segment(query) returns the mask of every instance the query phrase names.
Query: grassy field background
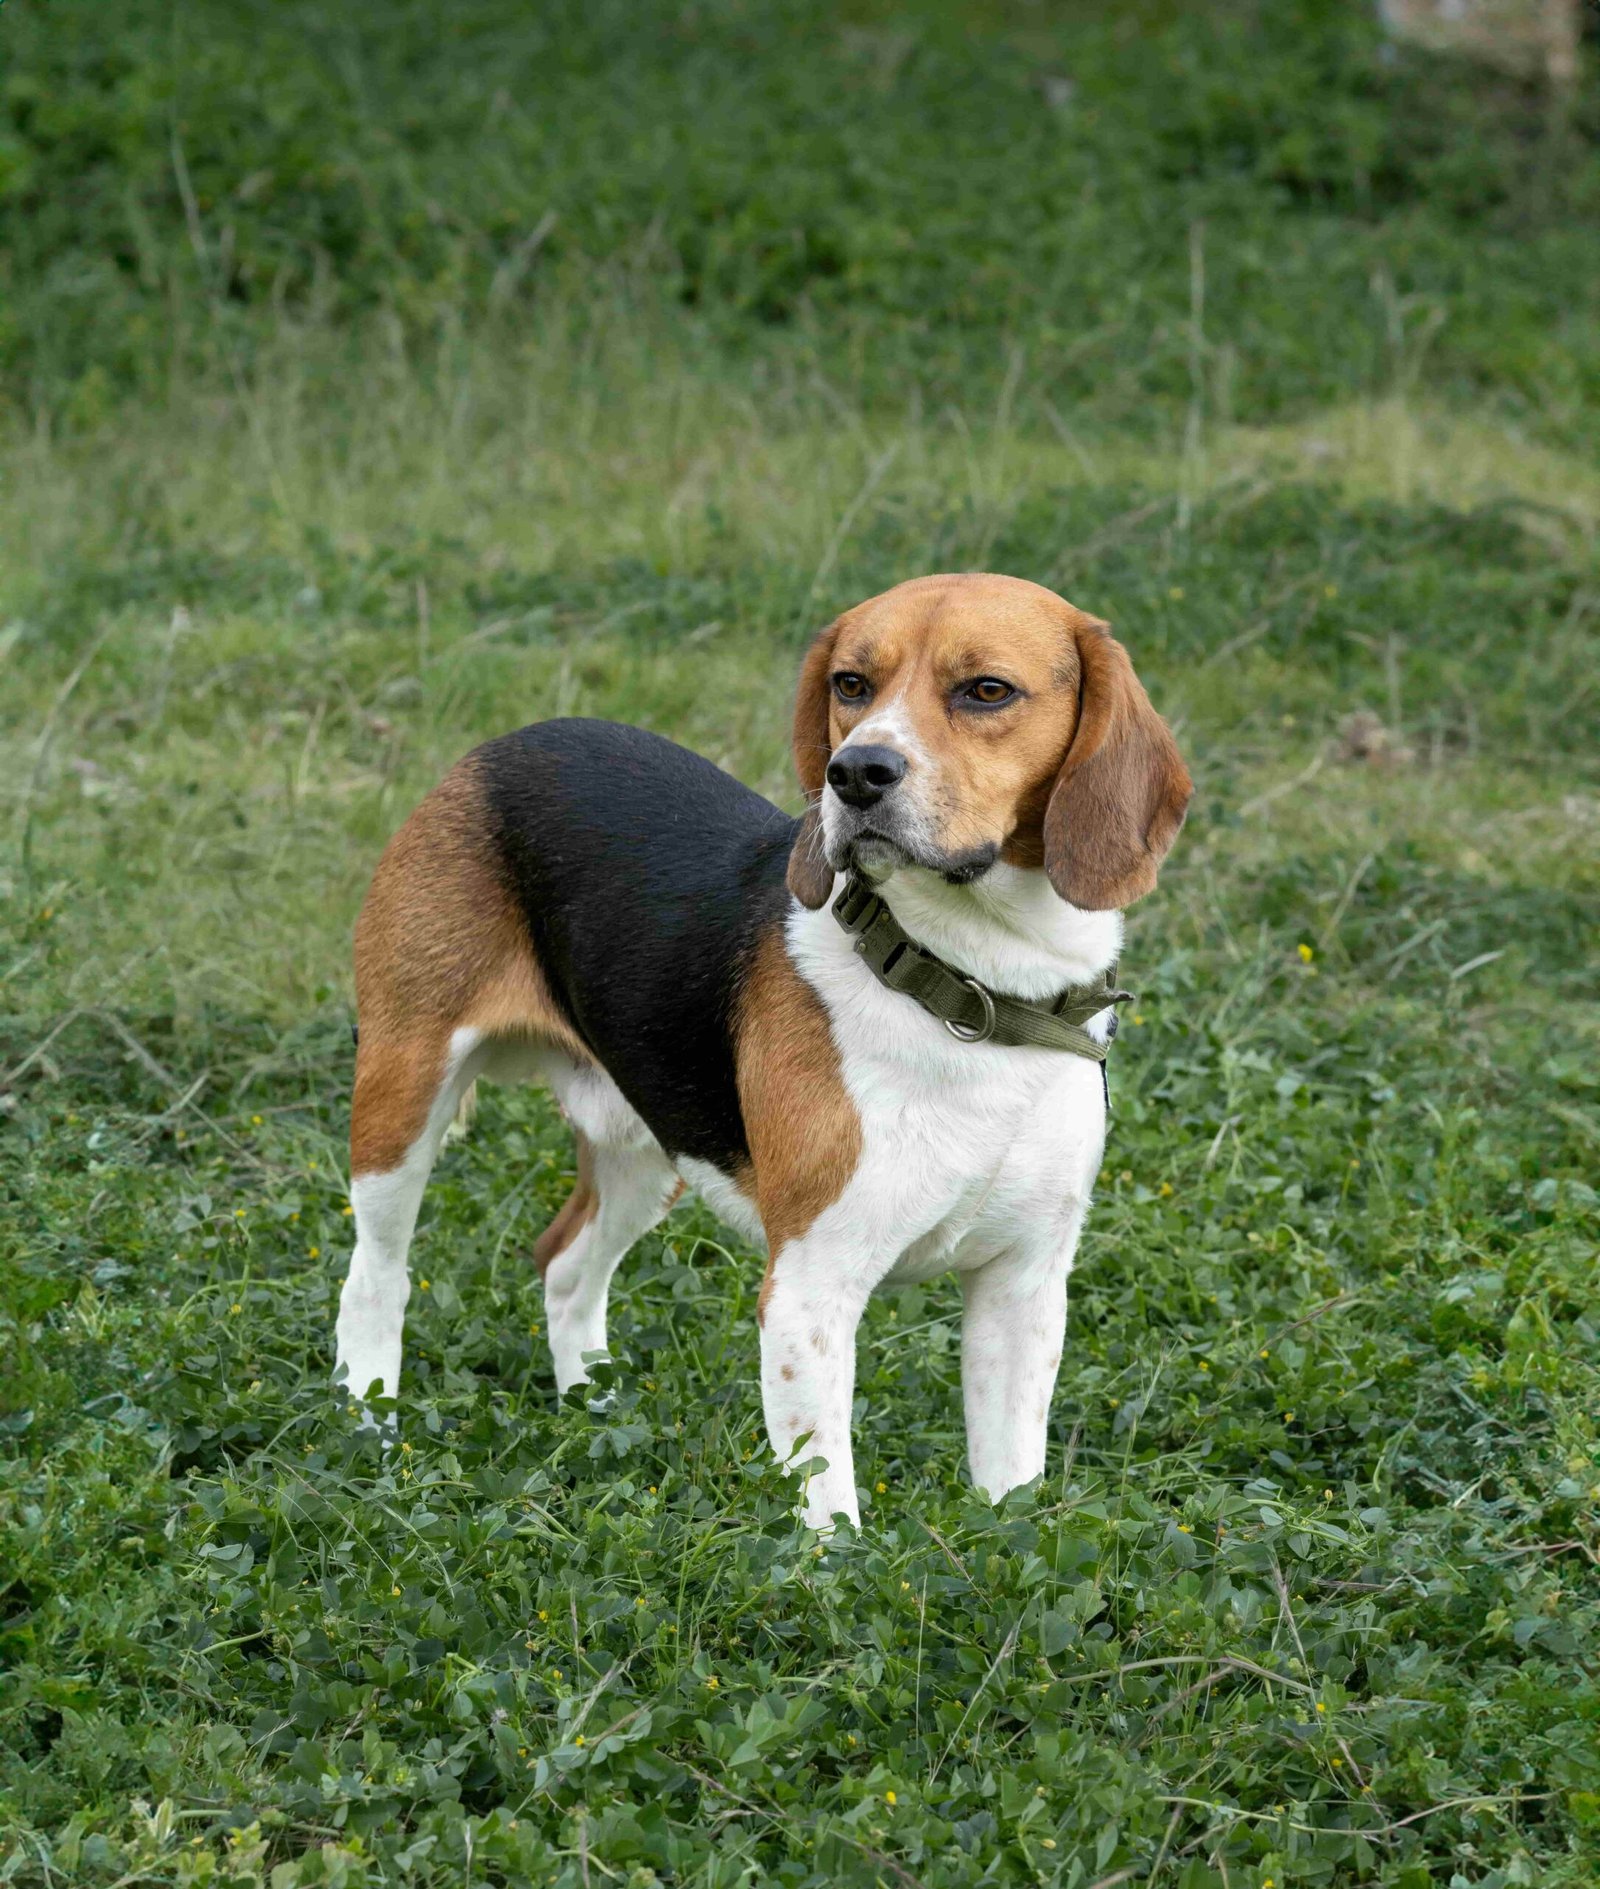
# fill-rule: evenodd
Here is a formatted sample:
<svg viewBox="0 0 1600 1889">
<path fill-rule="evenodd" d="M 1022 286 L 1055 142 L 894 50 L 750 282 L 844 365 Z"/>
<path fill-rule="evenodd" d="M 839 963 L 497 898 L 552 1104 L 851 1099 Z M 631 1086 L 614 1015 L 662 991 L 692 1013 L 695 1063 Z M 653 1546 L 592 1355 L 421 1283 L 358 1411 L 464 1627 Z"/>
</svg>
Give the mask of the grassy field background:
<svg viewBox="0 0 1600 1889">
<path fill-rule="evenodd" d="M 0 29 L 0 1878 L 18 1885 L 737 1884 L 1590 1886 L 1600 1875 L 1600 1397 L 1596 1390 L 1600 609 L 1600 124 L 1594 61 L 1568 111 L 1502 78 L 1386 47 L 1364 6 L 706 5 L 9 0 Z M 350 925 L 382 841 L 451 759 L 486 735 L 558 712 L 611 714 L 684 739 L 788 804 L 787 703 L 799 650 L 838 607 L 922 570 L 971 566 L 1036 577 L 1113 622 L 1187 750 L 1200 794 L 1159 893 L 1133 915 L 1124 969 L 1142 999 L 1115 1053 L 1113 1135 L 1074 1290 L 1046 1484 L 991 1512 L 963 1481 L 953 1292 L 936 1283 L 874 1305 L 864 1333 L 857 1440 L 869 1519 L 825 1548 L 799 1530 L 759 1444 L 753 1256 L 692 1205 L 645 1242 L 618 1282 L 607 1401 L 555 1403 L 528 1246 L 570 1185 L 570 1147 L 545 1097 L 494 1090 L 424 1205 L 400 1453 L 382 1461 L 328 1395 L 329 1327 L 344 1260 Z"/>
</svg>

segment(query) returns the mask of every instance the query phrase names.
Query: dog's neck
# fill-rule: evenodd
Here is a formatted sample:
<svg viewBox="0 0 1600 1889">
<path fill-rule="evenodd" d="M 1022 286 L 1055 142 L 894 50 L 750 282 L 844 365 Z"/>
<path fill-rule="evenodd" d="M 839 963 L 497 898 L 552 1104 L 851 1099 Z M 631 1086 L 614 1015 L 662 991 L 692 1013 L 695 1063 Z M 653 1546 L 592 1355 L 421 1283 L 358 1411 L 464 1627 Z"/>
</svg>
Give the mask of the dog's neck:
<svg viewBox="0 0 1600 1889">
<path fill-rule="evenodd" d="M 1069 986 L 1090 983 L 1118 959 L 1123 925 L 1119 911 L 1081 911 L 1060 899 L 1043 871 L 1018 868 L 1000 862 L 971 884 L 953 885 L 923 868 L 903 867 L 872 883 L 907 934 L 949 964 L 1000 992 L 1031 1000 L 1049 998 Z M 826 906 L 816 916 L 831 926 L 835 922 Z M 835 897 L 844 882 L 836 878 Z"/>
</svg>

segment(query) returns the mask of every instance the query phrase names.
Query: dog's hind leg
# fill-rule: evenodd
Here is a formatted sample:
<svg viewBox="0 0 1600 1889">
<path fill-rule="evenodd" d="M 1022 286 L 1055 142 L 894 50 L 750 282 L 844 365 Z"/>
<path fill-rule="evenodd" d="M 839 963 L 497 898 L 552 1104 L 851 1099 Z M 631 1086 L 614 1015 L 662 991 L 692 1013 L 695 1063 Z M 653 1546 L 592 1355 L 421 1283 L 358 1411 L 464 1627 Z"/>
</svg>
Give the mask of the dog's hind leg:
<svg viewBox="0 0 1600 1889">
<path fill-rule="evenodd" d="M 683 1187 L 678 1175 L 653 1139 L 594 1143 L 580 1127 L 577 1133 L 577 1181 L 571 1195 L 535 1245 L 534 1257 L 544 1283 L 547 1324 L 557 1387 L 562 1392 L 588 1379 L 584 1355 L 605 1351 L 609 1285 L 616 1268 L 635 1241 L 660 1222 Z"/>
<path fill-rule="evenodd" d="M 544 1284 L 548 1330 L 557 1386 L 561 1392 L 587 1380 L 584 1353 L 604 1352 L 610 1278 L 632 1245 L 663 1218 L 684 1185 L 657 1141 L 608 1075 L 598 1066 L 548 1058 L 549 1080 L 575 1130 L 577 1176 L 573 1192 L 535 1244 L 534 1259 Z"/>
<path fill-rule="evenodd" d="M 352 1179 L 350 1197 L 355 1216 L 356 1244 L 342 1292 L 336 1330 L 336 1369 L 342 1367 L 350 1396 L 362 1400 L 376 1382 L 387 1399 L 397 1395 L 404 1313 L 409 1294 L 407 1258 L 422 1196 L 446 1131 L 473 1076 L 480 1039 L 475 1031 L 460 1029 L 447 1038 L 431 1033 L 413 1044 L 393 1045 L 364 1037 L 360 1045 L 352 1117 Z"/>
</svg>

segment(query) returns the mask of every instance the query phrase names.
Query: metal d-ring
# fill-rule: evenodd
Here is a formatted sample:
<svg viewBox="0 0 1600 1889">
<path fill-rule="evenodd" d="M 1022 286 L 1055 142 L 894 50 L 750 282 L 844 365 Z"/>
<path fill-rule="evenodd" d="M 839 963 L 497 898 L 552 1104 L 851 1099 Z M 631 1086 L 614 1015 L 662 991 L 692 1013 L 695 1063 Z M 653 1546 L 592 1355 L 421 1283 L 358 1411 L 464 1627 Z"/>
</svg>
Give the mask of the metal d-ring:
<svg viewBox="0 0 1600 1889">
<path fill-rule="evenodd" d="M 983 1022 L 977 1027 L 962 1024 L 952 1019 L 944 1019 L 944 1025 L 948 1032 L 959 1040 L 967 1042 L 984 1042 L 993 1036 L 997 1022 L 995 1005 L 991 994 L 982 984 L 971 978 L 962 978 L 962 982 L 978 996 L 983 1009 Z"/>
</svg>

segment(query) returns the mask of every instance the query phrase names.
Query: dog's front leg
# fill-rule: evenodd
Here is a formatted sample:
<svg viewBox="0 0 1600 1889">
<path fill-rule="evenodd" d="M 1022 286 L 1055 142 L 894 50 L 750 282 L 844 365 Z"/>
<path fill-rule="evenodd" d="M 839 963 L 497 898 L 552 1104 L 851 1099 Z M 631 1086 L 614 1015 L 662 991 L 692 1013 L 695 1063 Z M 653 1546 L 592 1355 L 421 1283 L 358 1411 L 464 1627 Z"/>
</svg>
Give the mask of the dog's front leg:
<svg viewBox="0 0 1600 1889">
<path fill-rule="evenodd" d="M 792 1242 L 776 1253 L 763 1288 L 760 1308 L 763 1405 L 771 1445 L 781 1462 L 825 1459 L 826 1468 L 809 1474 L 804 1493 L 804 1519 L 810 1527 L 828 1529 L 837 1513 L 860 1525 L 850 1429 L 854 1384 L 856 1331 L 871 1288 L 855 1267 L 841 1264 L 839 1254 L 814 1250 L 813 1238 Z"/>
<path fill-rule="evenodd" d="M 1010 1252 L 963 1276 L 962 1379 L 970 1467 L 974 1483 L 993 1500 L 1044 1473 L 1050 1404 L 1063 1349 L 1067 1285 L 1074 1241 L 1046 1252 Z"/>
</svg>

